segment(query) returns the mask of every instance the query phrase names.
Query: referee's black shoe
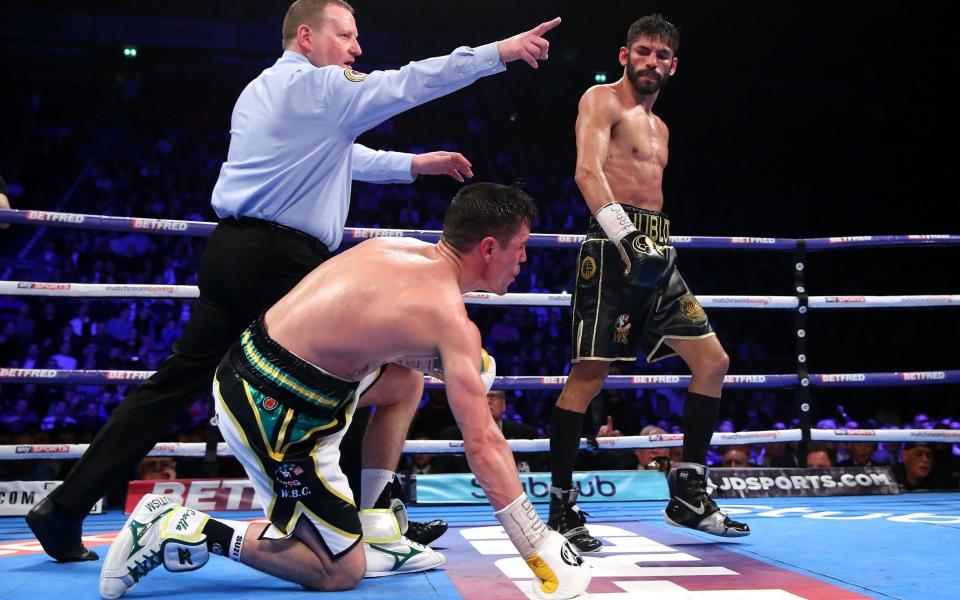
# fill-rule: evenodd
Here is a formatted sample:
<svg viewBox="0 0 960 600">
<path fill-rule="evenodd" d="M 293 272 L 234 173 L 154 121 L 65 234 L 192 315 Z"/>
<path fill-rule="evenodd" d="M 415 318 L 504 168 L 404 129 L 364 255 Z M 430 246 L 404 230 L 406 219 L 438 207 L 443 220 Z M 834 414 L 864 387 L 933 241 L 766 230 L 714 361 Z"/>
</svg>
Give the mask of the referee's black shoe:
<svg viewBox="0 0 960 600">
<path fill-rule="evenodd" d="M 390 507 L 397 519 L 401 532 L 407 539 L 425 546 L 430 544 L 442 535 L 448 528 L 447 522 L 441 519 L 435 519 L 429 522 L 424 522 L 409 520 L 407 514 L 406 506 L 401 499 L 395 497 L 390 499 Z"/>
<path fill-rule="evenodd" d="M 426 546 L 430 544 L 438 538 L 447 530 L 448 526 L 447 522 L 441 519 L 435 519 L 429 522 L 423 522 L 410 520 L 404 536 L 410 540 Z"/>
<path fill-rule="evenodd" d="M 84 547 L 81 538 L 83 518 L 72 513 L 66 509 L 57 505 L 51 498 L 46 497 L 29 511 L 26 517 L 26 522 L 47 554 L 59 562 L 74 562 L 98 560 L 98 554 Z"/>
<path fill-rule="evenodd" d="M 665 522 L 671 525 L 693 529 L 721 537 L 742 537 L 750 534 L 750 528 L 744 523 L 733 520 L 722 512 L 713 500 L 709 497 L 707 467 L 696 463 L 678 463 L 668 475 L 668 485 L 671 497 L 664 515 Z"/>
<path fill-rule="evenodd" d="M 590 552 L 598 550 L 603 544 L 600 540 L 593 537 L 585 526 L 587 514 L 576 505 L 576 501 L 579 489 L 575 484 L 572 488 L 564 490 L 553 486 L 550 487 L 550 506 L 548 522 L 548 526 L 565 536 L 580 552 Z"/>
</svg>

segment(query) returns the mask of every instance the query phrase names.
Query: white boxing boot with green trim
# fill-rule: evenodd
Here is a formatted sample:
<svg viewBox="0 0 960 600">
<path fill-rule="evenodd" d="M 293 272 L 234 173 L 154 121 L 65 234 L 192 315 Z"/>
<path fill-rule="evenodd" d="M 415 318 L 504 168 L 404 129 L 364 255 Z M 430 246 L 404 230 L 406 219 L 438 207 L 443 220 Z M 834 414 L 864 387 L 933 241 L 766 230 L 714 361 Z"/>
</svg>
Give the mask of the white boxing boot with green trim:
<svg viewBox="0 0 960 600">
<path fill-rule="evenodd" d="M 107 600 L 117 599 L 138 584 L 145 575 L 162 564 L 169 572 L 180 572 L 196 570 L 206 564 L 209 558 L 205 535 L 201 532 L 209 517 L 205 513 L 178 505 L 171 497 L 153 494 L 147 494 L 139 502 L 109 550 L 102 568 L 99 587 L 101 597 Z"/>
<path fill-rule="evenodd" d="M 441 566 L 445 561 L 444 555 L 418 543 L 412 541 L 403 536 L 396 516 L 391 509 L 367 509 L 359 511 L 363 534 L 363 540 L 366 559 L 366 569 L 364 577 L 369 578 L 425 571 Z"/>
</svg>

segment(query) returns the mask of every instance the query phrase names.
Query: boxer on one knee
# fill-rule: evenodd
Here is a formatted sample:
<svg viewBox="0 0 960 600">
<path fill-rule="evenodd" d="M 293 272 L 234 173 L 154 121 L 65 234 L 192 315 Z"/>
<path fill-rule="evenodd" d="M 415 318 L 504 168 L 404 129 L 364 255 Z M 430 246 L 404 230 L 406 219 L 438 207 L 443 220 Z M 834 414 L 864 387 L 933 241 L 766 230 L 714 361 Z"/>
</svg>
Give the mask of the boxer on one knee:
<svg viewBox="0 0 960 600">
<path fill-rule="evenodd" d="M 364 508 L 377 493 L 364 491 L 358 511 L 339 465 L 339 442 L 358 403 L 381 401 L 369 424 L 363 444 L 363 467 L 388 471 L 396 465 L 417 403 L 389 399 L 411 397 L 389 391 L 423 386 L 422 374 L 402 365 L 414 365 L 428 372 L 441 369 L 452 412 L 463 434 L 466 459 L 507 534 L 533 572 L 534 592 L 542 598 L 571 598 L 587 590 L 591 569 L 564 537 L 545 526 L 522 489 L 511 449 L 491 417 L 485 393 L 492 378 L 481 348 L 479 331 L 467 315 L 462 294 L 476 289 L 504 294 L 525 260 L 525 246 L 536 211 L 531 198 L 515 187 L 481 183 L 463 187 L 450 204 L 440 242 L 431 244 L 412 239 L 378 238 L 366 241 L 320 265 L 249 328 L 221 362 L 213 384 L 220 428 L 229 447 L 245 468 L 271 523 L 246 525 L 223 522 L 193 510 L 170 505 L 163 497 L 147 497 L 138 507 L 109 551 L 101 577 L 101 596 L 117 599 L 157 565 L 175 571 L 200 568 L 211 552 L 227 554 L 254 568 L 312 589 L 329 590 L 352 588 L 360 577 L 430 569 L 443 563 L 443 555 L 405 539 L 391 509 Z M 384 487 L 389 479 L 383 476 L 376 485 Z"/>
</svg>

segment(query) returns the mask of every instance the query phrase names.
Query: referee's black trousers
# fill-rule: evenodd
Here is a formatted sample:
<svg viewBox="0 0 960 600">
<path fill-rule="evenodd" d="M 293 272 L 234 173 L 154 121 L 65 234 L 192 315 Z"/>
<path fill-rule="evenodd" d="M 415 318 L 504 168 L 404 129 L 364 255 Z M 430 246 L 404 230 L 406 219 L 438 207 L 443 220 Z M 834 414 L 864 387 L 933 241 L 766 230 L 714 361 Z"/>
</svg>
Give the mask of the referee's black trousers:
<svg viewBox="0 0 960 600">
<path fill-rule="evenodd" d="M 141 459 L 169 430 L 172 423 L 197 397 L 211 392 L 215 369 L 222 357 L 255 318 L 279 300 L 312 270 L 331 255 L 318 240 L 301 232 L 263 221 L 251 219 L 224 219 L 215 229 L 201 258 L 198 279 L 200 293 L 181 338 L 174 344 L 173 352 L 152 376 L 131 392 L 115 410 L 61 486 L 51 494 L 56 503 L 79 515 L 86 515 L 94 503 L 120 482 L 125 481 Z"/>
</svg>

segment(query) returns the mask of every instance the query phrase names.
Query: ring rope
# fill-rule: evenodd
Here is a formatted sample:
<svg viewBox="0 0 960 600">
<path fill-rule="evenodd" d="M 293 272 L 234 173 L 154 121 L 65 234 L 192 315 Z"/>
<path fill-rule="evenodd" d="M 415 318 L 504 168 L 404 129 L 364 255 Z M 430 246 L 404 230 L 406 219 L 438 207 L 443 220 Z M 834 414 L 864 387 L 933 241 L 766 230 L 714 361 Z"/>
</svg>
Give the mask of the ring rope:
<svg viewBox="0 0 960 600">
<path fill-rule="evenodd" d="M 758 249 L 795 251 L 802 240 L 808 251 L 886 246 L 919 245 L 960 245 L 960 234 L 915 234 L 902 235 L 853 236 L 804 239 L 753 237 L 671 236 L 671 244 L 683 248 L 706 249 Z M 166 219 L 124 217 L 14 209 L 0 209 L 0 222 L 21 224 L 64 227 L 205 237 L 211 234 L 217 223 Z M 441 231 L 367 228 L 345 228 L 344 242 L 351 243 L 374 237 L 412 237 L 426 241 L 434 242 L 440 239 Z M 577 248 L 586 236 L 565 234 L 532 234 L 526 245 L 530 247 Z"/>
<path fill-rule="evenodd" d="M 31 296 L 121 298 L 195 299 L 200 296 L 197 286 L 149 284 L 101 284 L 13 281 L 0 281 L 0 295 L 21 296 Z M 810 308 L 832 309 L 857 308 L 934 307 L 960 306 L 960 294 L 931 294 L 925 295 L 856 296 L 810 296 L 807 303 Z M 502 295 L 484 292 L 469 292 L 463 295 L 466 304 L 498 306 L 535 306 L 570 307 L 572 295 L 566 293 L 509 293 Z M 761 309 L 797 309 L 800 303 L 797 296 L 745 296 L 701 295 L 696 297 L 704 308 Z"/>
<path fill-rule="evenodd" d="M 922 385 L 960 383 L 960 370 L 872 373 L 851 373 L 811 374 L 806 384 L 795 374 L 771 374 L 725 375 L 724 388 L 741 389 L 810 387 L 844 387 Z M 149 378 L 154 371 L 138 370 L 75 370 L 0 368 L 0 383 L 30 383 L 92 385 L 122 385 L 138 383 Z M 683 389 L 689 386 L 691 375 L 611 375 L 606 378 L 603 389 Z M 505 390 L 551 390 L 562 389 L 567 376 L 497 376 L 493 388 Z M 425 388 L 430 389 L 444 388 L 442 380 L 427 376 L 425 380 Z"/>
<path fill-rule="evenodd" d="M 960 235 L 926 235 L 857 236 L 803 239 L 738 237 L 672 236 L 671 241 L 677 247 L 712 249 L 760 249 L 810 252 L 831 249 L 913 245 L 960 246 Z M 949 306 L 960 304 L 960 295 L 901 295 L 893 296 L 804 296 L 803 307 L 798 296 L 699 296 L 702 305 L 714 308 L 751 308 L 796 309 L 803 313 L 808 308 L 871 308 Z M 203 237 L 210 235 L 217 224 L 207 222 L 119 217 L 40 211 L 0 209 L 0 222 Z M 733 375 L 726 378 L 728 387 L 832 387 L 960 383 L 960 371 L 926 371 L 916 372 L 779 375 Z M 91 284 L 5 281 L 0 282 L 0 294 L 83 297 L 197 298 L 199 294 L 195 286 Z M 119 384 L 147 379 L 149 371 L 69 371 L 0 368 L 0 381 Z M 960 430 L 820 430 L 804 427 L 813 441 L 903 441 L 928 441 L 939 442 L 960 440 Z M 483 293 L 466 294 L 466 303 L 514 306 L 570 306 L 570 294 L 509 294 L 502 296 Z M 78 458 L 88 445 L 37 445 L 0 446 L 0 458 Z M 580 443 L 587 448 L 618 449 L 682 445 L 682 434 L 665 434 L 660 436 L 603 438 Z M 714 445 L 801 441 L 804 429 L 714 434 Z M 607 378 L 607 388 L 687 387 L 690 376 L 615 376 Z M 346 228 L 344 242 L 351 243 L 374 237 L 412 237 L 431 242 L 440 240 L 440 231 L 361 228 Z M 497 377 L 496 386 L 501 389 L 559 389 L 567 379 L 560 377 Z M 527 244 L 531 247 L 577 248 L 585 237 L 581 235 L 533 234 Z M 462 441 L 418 441 L 405 443 L 404 452 L 462 453 Z M 205 456 L 206 444 L 159 443 L 150 455 Z M 541 451 L 549 449 L 549 440 L 510 440 L 513 451 Z M 441 387 L 443 382 L 427 377 L 426 387 Z M 225 444 L 218 444 L 218 456 L 231 455 Z"/>
<path fill-rule="evenodd" d="M 811 429 L 811 440 L 846 443 L 859 441 L 878 442 L 909 442 L 960 443 L 960 430 L 925 429 L 881 430 L 864 429 L 848 430 Z M 626 450 L 642 448 L 678 447 L 683 445 L 683 433 L 640 436 L 601 437 L 594 440 L 581 439 L 580 448 L 584 450 Z M 90 444 L 27 444 L 23 445 L 0 445 L 0 460 L 77 459 L 85 452 Z M 736 432 L 714 432 L 710 445 L 716 446 L 800 442 L 803 436 L 800 429 Z M 463 440 L 407 440 L 403 448 L 403 453 L 442 454 L 464 454 Z M 206 443 L 160 442 L 150 451 L 148 456 L 204 457 L 206 448 Z M 549 450 L 549 439 L 512 439 L 506 441 L 513 452 L 540 452 Z M 217 456 L 222 457 L 233 456 L 226 443 L 217 444 Z"/>
</svg>

